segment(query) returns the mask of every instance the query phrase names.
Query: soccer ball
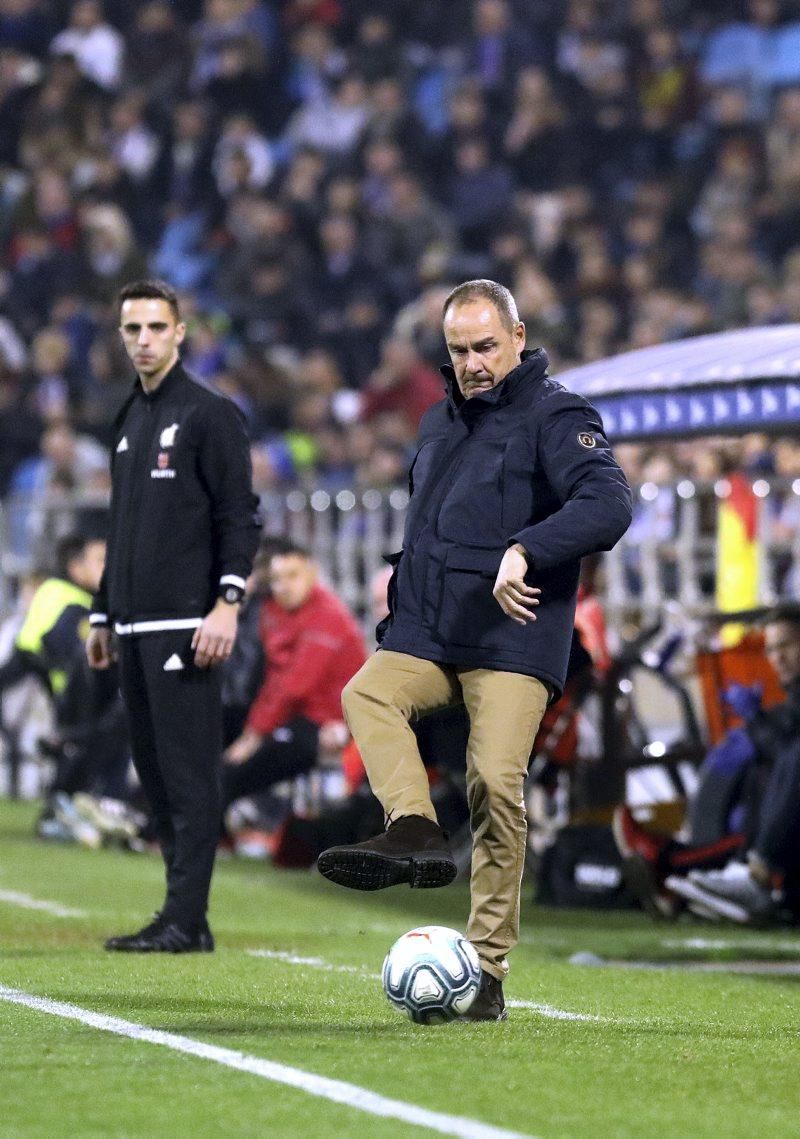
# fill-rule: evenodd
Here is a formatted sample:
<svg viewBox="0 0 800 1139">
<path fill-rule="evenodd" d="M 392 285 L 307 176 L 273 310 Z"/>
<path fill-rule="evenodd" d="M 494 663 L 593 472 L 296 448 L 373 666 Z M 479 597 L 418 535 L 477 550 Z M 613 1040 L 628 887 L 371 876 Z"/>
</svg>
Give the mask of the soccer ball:
<svg viewBox="0 0 800 1139">
<path fill-rule="evenodd" d="M 416 1023 L 433 1024 L 452 1020 L 466 1012 L 474 1001 L 480 985 L 481 969 L 477 953 L 469 941 L 458 931 L 440 926 L 425 926 L 411 930 L 399 938 L 390 949 L 383 963 L 382 976 L 384 991 L 391 1004 Z"/>
</svg>

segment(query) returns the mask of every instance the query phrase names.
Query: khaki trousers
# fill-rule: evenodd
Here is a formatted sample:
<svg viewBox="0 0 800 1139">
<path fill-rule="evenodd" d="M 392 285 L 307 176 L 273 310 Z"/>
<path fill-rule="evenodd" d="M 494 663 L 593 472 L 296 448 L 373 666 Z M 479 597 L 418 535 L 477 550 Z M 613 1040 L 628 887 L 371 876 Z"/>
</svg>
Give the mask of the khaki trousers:
<svg viewBox="0 0 800 1139">
<path fill-rule="evenodd" d="M 425 770 L 409 721 L 443 707 L 464 702 L 471 722 L 467 754 L 467 791 L 473 840 L 471 875 L 471 911 L 466 935 L 476 947 L 484 969 L 501 980 L 508 970 L 506 956 L 519 938 L 520 889 L 527 837 L 523 787 L 532 745 L 549 697 L 545 685 L 535 678 L 511 672 L 441 665 L 403 653 L 381 650 L 372 655 L 343 691 L 344 715 L 364 761 L 370 784 L 390 821 L 414 813 L 436 821 Z"/>
</svg>

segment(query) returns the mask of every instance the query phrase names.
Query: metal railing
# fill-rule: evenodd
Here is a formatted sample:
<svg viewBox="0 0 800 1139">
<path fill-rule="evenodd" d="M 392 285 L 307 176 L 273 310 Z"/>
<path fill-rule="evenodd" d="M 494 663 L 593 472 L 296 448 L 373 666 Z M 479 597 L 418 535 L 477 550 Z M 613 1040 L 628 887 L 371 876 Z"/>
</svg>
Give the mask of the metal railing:
<svg viewBox="0 0 800 1139">
<path fill-rule="evenodd" d="M 628 533 L 605 559 L 599 585 L 612 625 L 633 617 L 648 620 L 660 614 L 666 601 L 676 600 L 689 611 L 713 610 L 717 560 L 717 522 L 719 506 L 730 493 L 730 485 L 724 478 L 712 483 L 684 479 L 663 486 L 648 482 L 635 488 L 634 521 Z M 403 488 L 387 489 L 269 492 L 261 498 L 266 533 L 289 536 L 309 549 L 319 561 L 328 580 L 357 614 L 369 619 L 371 578 L 383 566 L 383 555 L 400 548 L 408 496 Z M 95 530 L 107 499 L 61 494 L 56 499 L 13 497 L 0 506 L 0 614 L 10 611 L 21 578 L 46 561 L 59 537 L 90 520 Z M 800 479 L 789 481 L 758 477 L 750 482 L 757 502 L 758 574 L 758 603 L 770 604 L 781 598 L 798 596 L 800 583 Z"/>
</svg>

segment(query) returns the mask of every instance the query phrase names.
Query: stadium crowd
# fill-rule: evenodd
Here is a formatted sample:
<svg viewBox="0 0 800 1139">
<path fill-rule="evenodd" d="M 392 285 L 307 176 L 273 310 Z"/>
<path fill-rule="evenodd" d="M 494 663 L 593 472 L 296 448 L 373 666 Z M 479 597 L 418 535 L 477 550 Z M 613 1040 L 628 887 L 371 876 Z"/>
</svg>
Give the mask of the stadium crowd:
<svg viewBox="0 0 800 1139">
<path fill-rule="evenodd" d="M 770 0 L 731 3 L 678 0 L 452 0 L 424 5 L 402 0 L 155 0 L 134 6 L 115 0 L 0 0 L 0 490 L 105 490 L 108 424 L 129 382 L 116 331 L 115 293 L 121 284 L 148 271 L 177 285 L 190 322 L 185 362 L 190 372 L 233 397 L 248 415 L 258 491 L 300 483 L 330 489 L 391 485 L 404 480 L 407 451 L 420 415 L 442 390 L 436 369 L 445 357 L 440 328 L 441 299 L 458 279 L 488 275 L 511 286 L 533 343 L 545 343 L 556 369 L 629 348 L 744 324 L 800 320 L 800 254 L 796 246 L 800 145 L 800 3 Z M 650 463 L 696 477 L 752 456 L 757 440 L 704 451 L 629 449 L 623 456 L 633 478 Z"/>
</svg>

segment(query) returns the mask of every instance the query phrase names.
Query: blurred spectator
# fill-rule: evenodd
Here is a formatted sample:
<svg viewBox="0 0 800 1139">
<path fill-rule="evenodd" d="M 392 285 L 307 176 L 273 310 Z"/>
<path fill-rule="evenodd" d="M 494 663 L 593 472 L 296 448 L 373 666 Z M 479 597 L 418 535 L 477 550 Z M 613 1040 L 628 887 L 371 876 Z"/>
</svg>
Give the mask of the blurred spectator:
<svg viewBox="0 0 800 1139">
<path fill-rule="evenodd" d="M 54 30 L 50 6 L 42 0 L 6 0 L 0 7 L 0 43 L 21 52 L 39 56 L 44 55 Z"/>
<path fill-rule="evenodd" d="M 444 383 L 439 374 L 421 361 L 410 343 L 398 337 L 393 337 L 384 342 L 379 366 L 370 376 L 363 390 L 362 418 L 367 422 L 384 412 L 400 412 L 407 421 L 411 435 L 415 434 L 422 416 L 426 410 L 444 397 Z"/>
<path fill-rule="evenodd" d="M 136 7 L 131 28 L 127 35 L 127 48 L 124 73 L 127 85 L 147 91 L 149 101 L 155 105 L 172 97 L 184 86 L 189 64 L 189 47 L 185 28 L 181 25 L 169 0 L 149 0 Z"/>
<path fill-rule="evenodd" d="M 236 113 L 224 123 L 219 141 L 215 149 L 213 163 L 218 192 L 226 199 L 242 190 L 262 190 L 270 181 L 275 170 L 270 147 L 266 139 L 258 130 L 252 117 L 248 114 Z"/>
<path fill-rule="evenodd" d="M 86 291 L 89 296 L 102 304 L 110 304 L 125 282 L 142 278 L 146 271 L 146 262 L 136 248 L 131 224 L 123 211 L 115 205 L 98 204 L 87 208 L 83 213 L 82 222 L 85 239 L 85 248 L 87 275 Z"/>
<path fill-rule="evenodd" d="M 520 67 L 525 64 L 539 61 L 544 55 L 540 44 L 538 51 L 532 41 L 529 29 L 522 20 L 515 20 L 509 0 L 476 0 L 473 6 L 473 38 L 470 62 L 471 68 L 478 77 L 484 89 L 494 95 L 505 96 Z"/>
<path fill-rule="evenodd" d="M 30 409 L 22 397 L 21 385 L 14 373 L 0 369 L 0 498 L 4 497 L 8 490 L 13 475 L 23 462 L 33 458 L 38 452 L 42 428 L 41 417 Z"/>
<path fill-rule="evenodd" d="M 367 124 L 369 111 L 366 85 L 360 76 L 353 74 L 344 76 L 336 82 L 333 93 L 322 95 L 318 101 L 308 102 L 292 116 L 287 129 L 287 140 L 294 147 L 312 147 L 332 156 L 344 156 L 354 151 Z"/>
<path fill-rule="evenodd" d="M 446 190 L 445 201 L 466 247 L 471 250 L 481 249 L 487 244 L 492 230 L 510 207 L 513 185 L 512 178 L 507 165 L 492 162 L 488 143 L 484 138 L 475 137 L 461 142 L 455 152 L 455 165 Z"/>
<path fill-rule="evenodd" d="M 56 55 L 70 55 L 74 57 L 82 73 L 104 90 L 114 90 L 120 85 L 125 47 L 122 35 L 104 20 L 103 6 L 98 0 L 76 0 L 71 9 L 67 28 L 55 36 L 50 45 L 50 51 Z"/>
<path fill-rule="evenodd" d="M 77 434 L 67 420 L 51 422 L 42 435 L 40 455 L 25 460 L 14 471 L 9 489 L 21 498 L 10 517 L 8 549 L 23 559 L 39 553 L 44 538 L 51 543 L 71 531 L 90 524 L 97 532 L 102 532 L 105 515 L 105 503 L 110 487 L 107 451 L 91 437 Z"/>
</svg>

